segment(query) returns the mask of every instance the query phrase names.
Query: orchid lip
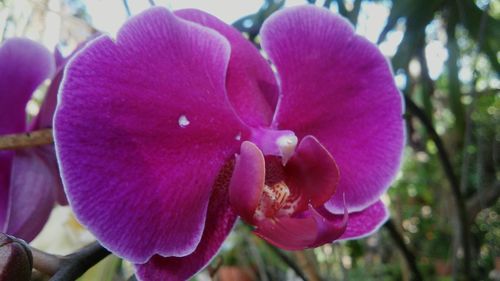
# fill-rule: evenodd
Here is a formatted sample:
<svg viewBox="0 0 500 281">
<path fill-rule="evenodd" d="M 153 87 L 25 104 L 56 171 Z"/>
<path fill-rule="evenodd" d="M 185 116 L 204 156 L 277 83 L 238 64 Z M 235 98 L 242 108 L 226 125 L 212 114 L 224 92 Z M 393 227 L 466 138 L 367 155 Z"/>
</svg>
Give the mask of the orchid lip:
<svg viewBox="0 0 500 281">
<path fill-rule="evenodd" d="M 342 235 L 345 230 L 346 223 L 343 219 L 341 224 L 336 216 L 332 222 L 329 217 L 317 212 L 317 208 L 321 209 L 324 203 L 329 200 L 335 191 L 339 176 L 337 167 L 332 157 L 316 138 L 309 136 L 304 137 L 297 146 L 297 137 L 285 131 L 261 130 L 259 131 L 261 139 L 253 137 L 258 141 L 266 140 L 271 142 L 258 144 L 248 141 L 242 143 L 240 153 L 237 158 L 229 188 L 230 192 L 230 202 L 234 211 L 241 216 L 244 221 L 254 226 L 256 234 L 271 243 L 282 248 L 294 250 L 307 248 L 333 241 Z M 274 141 L 270 136 L 278 136 Z M 282 155 L 286 155 L 287 159 L 283 159 Z M 265 150 L 272 153 L 266 154 Z"/>
</svg>

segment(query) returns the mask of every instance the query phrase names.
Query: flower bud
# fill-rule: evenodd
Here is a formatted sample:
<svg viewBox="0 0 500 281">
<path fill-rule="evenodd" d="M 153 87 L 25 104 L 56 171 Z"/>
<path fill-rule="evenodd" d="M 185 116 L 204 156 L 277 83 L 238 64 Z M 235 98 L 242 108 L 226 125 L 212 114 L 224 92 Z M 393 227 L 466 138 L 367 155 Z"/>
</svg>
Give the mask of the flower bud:
<svg viewBox="0 0 500 281">
<path fill-rule="evenodd" d="M 0 233 L 0 281 L 30 281 L 33 262 L 32 254 L 27 244 L 23 241 L 3 233 Z"/>
</svg>

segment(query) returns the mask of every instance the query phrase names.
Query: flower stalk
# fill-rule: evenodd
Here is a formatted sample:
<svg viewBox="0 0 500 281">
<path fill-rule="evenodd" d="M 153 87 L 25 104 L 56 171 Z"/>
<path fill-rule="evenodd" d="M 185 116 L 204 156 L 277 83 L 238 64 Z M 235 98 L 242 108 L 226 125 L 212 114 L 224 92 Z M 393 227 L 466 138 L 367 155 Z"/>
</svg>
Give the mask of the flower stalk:
<svg viewBox="0 0 500 281">
<path fill-rule="evenodd" d="M 110 252 L 101 246 L 98 242 L 94 242 L 69 255 L 63 256 L 54 255 L 32 248 L 31 249 L 33 256 L 33 267 L 37 270 L 51 277 L 49 281 L 75 280 L 84 274 L 84 273 L 110 254 Z"/>
<path fill-rule="evenodd" d="M 0 150 L 14 150 L 45 145 L 53 143 L 52 129 L 41 129 L 36 131 L 20 133 L 21 134 L 12 134 L 4 135 L 0 136 Z"/>
</svg>

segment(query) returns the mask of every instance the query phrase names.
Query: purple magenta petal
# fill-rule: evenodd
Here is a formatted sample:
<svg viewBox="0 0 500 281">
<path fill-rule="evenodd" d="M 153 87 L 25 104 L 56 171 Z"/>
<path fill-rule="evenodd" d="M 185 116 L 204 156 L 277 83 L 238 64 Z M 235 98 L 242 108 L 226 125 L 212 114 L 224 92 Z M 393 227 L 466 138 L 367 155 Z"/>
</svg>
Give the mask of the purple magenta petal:
<svg viewBox="0 0 500 281">
<path fill-rule="evenodd" d="M 254 222 L 254 214 L 257 207 L 258 207 L 265 181 L 265 162 L 263 154 L 257 146 L 250 142 L 246 141 L 242 143 L 239 156 L 237 156 L 234 171 L 230 182 L 229 193 L 230 201 L 234 211 L 247 222 L 253 224 Z"/>
<path fill-rule="evenodd" d="M 263 220 L 257 223 L 257 227 L 254 231 L 257 235 L 272 244 L 286 250 L 301 250 L 307 248 L 314 248 L 334 241 L 340 237 L 346 229 L 348 214 L 346 208 L 343 216 L 337 216 L 342 218 L 339 222 L 336 216 L 330 215 L 333 219 L 331 220 L 324 217 L 320 214 L 310 205 L 308 210 L 295 217 L 289 217 L 287 216 Z"/>
<path fill-rule="evenodd" d="M 10 176 L 11 172 L 12 160 L 14 156 L 14 152 L 10 151 L 0 151 L 0 229 L 4 229 L 7 218 L 8 206 L 9 197 L 10 189 Z"/>
<path fill-rule="evenodd" d="M 346 230 L 342 236 L 337 240 L 349 240 L 362 238 L 372 234 L 376 231 L 386 222 L 389 217 L 389 212 L 386 206 L 380 200 L 360 212 L 349 213 L 349 218 Z M 327 208 L 323 207 L 317 209 L 321 214 L 330 221 L 340 223 L 344 219 L 344 215 L 337 215 L 331 214 Z"/>
<path fill-rule="evenodd" d="M 6 40 L 0 47 L 0 134 L 14 133 L 24 131 L 26 127 L 26 113 L 25 108 L 27 103 L 35 89 L 47 78 L 53 73 L 55 67 L 53 58 L 49 51 L 41 45 L 28 39 L 15 38 Z"/>
<path fill-rule="evenodd" d="M 52 79 L 51 83 L 47 90 L 44 100 L 41 106 L 38 115 L 34 119 L 30 126 L 32 130 L 36 130 L 46 128 L 51 128 L 54 114 L 57 103 L 57 95 L 59 88 L 63 75 L 63 69 L 60 69 Z"/>
<path fill-rule="evenodd" d="M 232 229 L 236 220 L 237 216 L 232 210 L 229 201 L 227 185 L 231 176 L 231 170 L 227 166 L 219 176 L 210 200 L 207 216 L 207 221 L 201 242 L 193 253 L 184 257 L 163 257 L 156 255 L 149 261 L 142 265 L 136 265 L 137 271 L 137 275 L 140 280 L 187 280 L 206 266 L 219 250 L 222 244 Z"/>
<path fill-rule="evenodd" d="M 266 126 L 270 125 L 278 97 L 278 86 L 274 75 L 269 65 L 256 48 L 248 40 L 244 38 L 240 32 L 213 16 L 202 11 L 191 9 L 175 11 L 175 15 L 213 29 L 225 36 L 231 45 L 231 55 L 227 74 L 226 87 L 229 98 L 237 113 L 245 122 L 251 126 Z"/>
<path fill-rule="evenodd" d="M 257 227 L 254 231 L 255 234 L 273 245 L 286 250 L 301 250 L 306 248 L 316 239 L 317 231 L 317 226 L 315 220 L 310 217 L 302 218 L 280 217 L 282 218 L 270 219 L 266 219 L 258 223 Z"/>
<path fill-rule="evenodd" d="M 227 100 L 225 93 L 225 77 L 230 51 L 226 39 L 214 31 L 180 19 L 164 8 L 157 7 L 148 10 L 128 21 L 119 32 L 116 42 L 106 37 L 96 39 L 74 57 L 66 69 L 55 118 L 55 132 L 56 148 L 68 199 L 79 220 L 92 231 L 103 245 L 118 255 L 135 263 L 144 263 L 156 254 L 163 256 L 186 256 L 195 250 L 202 236 L 212 186 L 223 164 L 239 150 L 239 141 L 234 137 L 247 129 L 238 119 Z"/>
<path fill-rule="evenodd" d="M 335 161 L 327 150 L 319 143 L 317 139 L 311 136 L 307 136 L 302 139 L 291 158 L 285 167 L 286 181 L 290 188 L 292 193 L 296 193 L 301 195 L 298 209 L 306 210 L 310 203 L 315 207 L 322 205 L 334 195 L 339 179 L 339 171 Z"/>
<path fill-rule="evenodd" d="M 64 69 L 69 60 L 80 50 L 88 44 L 92 40 L 96 38 L 101 34 L 96 33 L 91 36 L 85 41 L 80 43 L 77 47 L 69 56 L 65 57 L 61 54 L 59 48 L 55 48 L 54 53 L 54 59 L 56 63 L 56 71 L 47 90 L 44 100 L 41 106 L 38 114 L 30 125 L 30 129 L 33 130 L 52 127 L 53 119 L 54 114 L 57 103 L 57 97 L 60 85 L 62 80 Z"/>
<path fill-rule="evenodd" d="M 38 147 L 34 149 L 34 153 L 43 160 L 44 164 L 46 165 L 49 172 L 44 176 L 53 178 L 53 184 L 52 186 L 55 191 L 55 199 L 58 204 L 63 205 L 68 205 L 68 203 L 59 171 L 59 167 L 56 156 L 55 149 L 54 145 L 46 145 L 44 146 Z"/>
<path fill-rule="evenodd" d="M 313 216 L 318 226 L 318 234 L 314 242 L 309 247 L 318 247 L 327 243 L 330 243 L 338 239 L 345 233 L 348 224 L 349 214 L 346 207 L 342 216 L 336 215 L 336 220 L 330 220 L 326 217 L 322 216 L 315 208 L 310 208 L 310 212 L 312 212 Z M 340 222 L 337 217 L 341 218 Z"/>
<path fill-rule="evenodd" d="M 351 213 L 349 215 L 349 219 L 345 233 L 338 240 L 349 240 L 362 238 L 370 235 L 375 232 L 386 222 L 389 217 L 389 213 L 385 205 L 381 201 L 377 201 L 376 203 L 359 212 Z M 342 216 L 336 215 L 338 220 Z"/>
<path fill-rule="evenodd" d="M 89 39 L 79 44 L 77 48 L 67 57 L 63 57 L 59 49 L 60 48 L 55 48 L 54 55 L 54 59 L 56 63 L 56 72 L 51 81 L 50 85 L 47 90 L 46 94 L 38 114 L 31 123 L 28 130 L 35 130 L 52 127 L 54 113 L 56 108 L 59 88 L 63 77 L 63 72 L 66 65 L 70 58 L 71 58 L 89 42 L 93 39 L 97 38 L 97 35 L 92 35 Z M 36 149 L 35 152 L 46 161 L 45 162 L 50 168 L 51 173 L 46 175 L 48 177 L 56 177 L 57 181 L 53 183 L 56 194 L 56 201 L 61 205 L 67 205 L 68 203 L 60 178 L 58 165 L 55 153 L 55 149 L 53 145 L 48 145 Z"/>
<path fill-rule="evenodd" d="M 294 131 L 299 138 L 309 134 L 315 136 L 330 152 L 337 163 L 341 176 L 337 192 L 345 194 L 349 212 L 361 210 L 374 203 L 389 186 L 400 165 L 404 141 L 404 130 L 402 114 L 402 99 L 396 87 L 387 61 L 372 43 L 354 33 L 352 26 L 344 19 L 325 9 L 311 6 L 291 8 L 277 12 L 267 20 L 262 28 L 262 45 L 276 66 L 279 75 L 282 92 L 273 126 Z M 331 210 L 337 213 L 343 213 L 342 197 L 336 196 L 332 200 Z"/>
<path fill-rule="evenodd" d="M 44 100 L 40 108 L 38 115 L 34 118 L 29 127 L 29 130 L 35 130 L 47 128 L 51 128 L 52 126 L 54 113 L 57 103 L 57 96 L 59 88 L 63 75 L 64 66 L 68 59 L 58 62 L 58 69 L 51 81 L 51 83 L 47 90 Z M 54 184 L 53 188 L 56 190 L 56 199 L 59 204 L 64 205 L 68 204 L 59 175 L 59 170 L 55 153 L 54 145 L 46 145 L 35 150 L 43 159 L 44 157 L 46 165 L 49 165 L 50 169 L 50 174 L 45 175 L 48 177 L 55 176 L 57 180 Z M 57 57 L 59 57 L 60 54 L 55 56 L 56 61 L 62 59 Z"/>
<path fill-rule="evenodd" d="M 57 95 L 62 78 L 64 65 L 63 61 L 58 63 L 63 63 L 59 68 L 57 72 L 52 79 L 51 83 L 47 90 L 46 95 L 42 104 L 39 112 L 30 125 L 30 130 L 35 130 L 52 127 L 53 119 L 54 114 L 57 102 Z M 60 181 L 59 169 L 55 153 L 54 145 L 48 145 L 35 149 L 35 153 L 40 157 L 44 159 L 44 163 L 48 166 L 48 173 L 44 177 L 55 177 L 56 181 L 54 181 L 52 187 L 55 191 L 56 201 L 61 205 L 66 205 L 68 204 L 61 180 Z M 19 174 L 25 171 L 18 170 Z"/>
<path fill-rule="evenodd" d="M 12 166 L 12 173 L 6 226 L 3 231 L 14 236 L 30 241 L 39 233 L 47 221 L 55 201 L 55 187 L 59 184 L 59 180 L 53 172 L 50 165 L 46 162 L 44 157 L 40 155 L 40 152 L 36 149 L 26 149 L 17 151 Z"/>
<path fill-rule="evenodd" d="M 21 132 L 25 130 L 26 126 L 26 114 L 25 107 L 33 92 L 44 80 L 50 76 L 54 69 L 54 63 L 51 55 L 48 50 L 39 44 L 27 39 L 16 38 L 6 40 L 0 47 L 0 135 L 5 134 Z M 0 151 L 0 227 L 4 228 L 7 216 L 9 192 L 11 169 L 12 161 L 14 154 L 12 151 Z"/>
<path fill-rule="evenodd" d="M 60 49 L 59 47 L 55 47 L 53 52 L 56 65 L 56 68 L 58 68 L 62 67 L 66 64 L 67 60 L 67 58 L 62 54 Z"/>
</svg>

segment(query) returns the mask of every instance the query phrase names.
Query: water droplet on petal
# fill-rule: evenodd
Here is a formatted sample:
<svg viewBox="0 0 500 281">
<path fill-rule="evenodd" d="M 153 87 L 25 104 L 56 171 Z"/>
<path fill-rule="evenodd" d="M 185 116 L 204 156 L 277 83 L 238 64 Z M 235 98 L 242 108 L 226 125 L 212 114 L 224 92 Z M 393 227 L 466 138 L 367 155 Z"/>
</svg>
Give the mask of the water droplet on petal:
<svg viewBox="0 0 500 281">
<path fill-rule="evenodd" d="M 181 115 L 178 120 L 178 123 L 181 128 L 183 128 L 187 127 L 190 123 L 190 122 L 186 116 L 185 115 Z"/>
</svg>

